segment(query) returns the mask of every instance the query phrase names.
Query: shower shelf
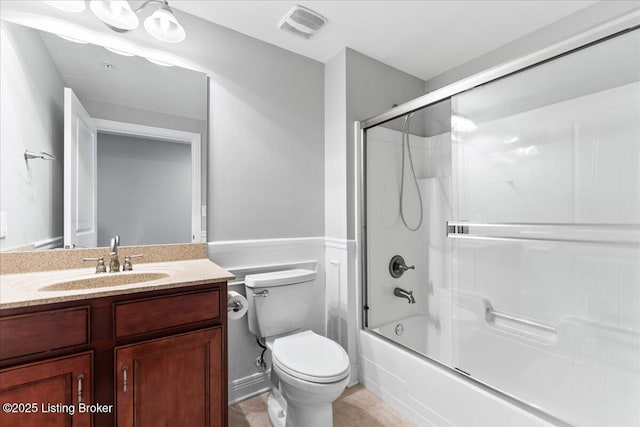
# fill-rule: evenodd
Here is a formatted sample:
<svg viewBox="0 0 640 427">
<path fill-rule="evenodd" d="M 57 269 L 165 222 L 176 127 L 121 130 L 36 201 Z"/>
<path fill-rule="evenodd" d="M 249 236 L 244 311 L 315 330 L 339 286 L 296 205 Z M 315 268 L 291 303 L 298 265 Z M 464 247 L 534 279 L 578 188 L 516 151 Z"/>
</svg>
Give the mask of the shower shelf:
<svg viewBox="0 0 640 427">
<path fill-rule="evenodd" d="M 599 244 L 634 247 L 640 247 L 640 224 L 624 224 L 538 223 L 476 223 L 460 221 L 448 221 L 447 226 L 447 237 L 461 239 L 498 240 L 507 241 L 532 241 L 587 244 Z"/>
</svg>

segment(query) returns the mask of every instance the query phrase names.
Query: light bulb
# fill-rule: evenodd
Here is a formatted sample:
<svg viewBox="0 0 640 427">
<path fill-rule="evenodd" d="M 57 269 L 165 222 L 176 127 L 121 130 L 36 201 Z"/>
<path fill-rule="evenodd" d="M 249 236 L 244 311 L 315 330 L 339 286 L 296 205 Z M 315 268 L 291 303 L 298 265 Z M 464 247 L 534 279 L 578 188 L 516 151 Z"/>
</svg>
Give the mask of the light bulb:
<svg viewBox="0 0 640 427">
<path fill-rule="evenodd" d="M 163 5 L 144 21 L 144 26 L 147 32 L 155 38 L 164 42 L 174 43 L 178 43 L 182 41 L 186 38 L 186 33 L 183 27 L 179 23 L 171 10 L 168 6 Z"/>
<path fill-rule="evenodd" d="M 135 29 L 139 26 L 139 21 L 137 15 L 133 11 L 127 1 L 90 0 L 90 8 L 97 17 L 110 27 L 116 30 L 127 31 Z"/>
</svg>

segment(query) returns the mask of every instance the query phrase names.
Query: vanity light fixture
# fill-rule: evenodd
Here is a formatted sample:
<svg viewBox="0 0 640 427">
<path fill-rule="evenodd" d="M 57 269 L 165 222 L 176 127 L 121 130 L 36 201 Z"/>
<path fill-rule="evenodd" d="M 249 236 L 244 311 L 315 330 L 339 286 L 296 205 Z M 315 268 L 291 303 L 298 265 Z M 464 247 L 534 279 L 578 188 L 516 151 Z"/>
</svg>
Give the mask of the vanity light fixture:
<svg viewBox="0 0 640 427">
<path fill-rule="evenodd" d="M 124 32 L 136 29 L 139 25 L 139 21 L 136 14 L 131 8 L 128 1 L 122 0 L 111 1 L 107 0 L 91 0 L 89 4 L 91 11 L 110 28 L 118 32 Z"/>
<path fill-rule="evenodd" d="M 152 15 L 145 19 L 144 26 L 147 32 L 155 38 L 162 41 L 170 43 L 178 43 L 182 41 L 186 38 L 186 33 L 183 27 L 178 22 L 173 12 L 166 1 L 152 14 Z"/>
<path fill-rule="evenodd" d="M 139 20 L 137 14 L 148 5 L 152 3 L 159 3 L 160 5 L 157 10 L 145 19 L 144 26 L 147 32 L 155 38 L 164 42 L 173 43 L 178 43 L 183 41 L 186 37 L 186 33 L 183 27 L 179 23 L 168 3 L 166 0 L 148 0 L 136 9 L 132 9 L 128 1 L 124 0 L 113 1 L 103 0 L 91 0 L 89 4 L 92 12 L 110 28 L 118 32 L 126 32 L 136 29 L 139 25 Z"/>
</svg>

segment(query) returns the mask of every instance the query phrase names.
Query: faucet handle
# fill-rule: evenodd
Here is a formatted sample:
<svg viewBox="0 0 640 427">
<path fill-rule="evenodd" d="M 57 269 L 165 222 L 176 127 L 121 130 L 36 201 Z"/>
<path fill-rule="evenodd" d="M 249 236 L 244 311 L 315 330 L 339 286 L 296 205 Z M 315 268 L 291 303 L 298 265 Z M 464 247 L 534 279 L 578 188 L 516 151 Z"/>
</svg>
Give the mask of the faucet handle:
<svg viewBox="0 0 640 427">
<path fill-rule="evenodd" d="M 125 256 L 123 267 L 123 271 L 130 271 L 134 268 L 132 264 L 131 259 L 136 258 L 140 258 L 144 256 L 143 254 L 139 254 L 135 255 L 129 255 Z"/>
<path fill-rule="evenodd" d="M 104 262 L 104 257 L 97 257 L 93 258 L 83 258 L 83 261 L 98 261 L 98 263 L 96 267 L 96 273 L 105 273 L 106 271 L 106 266 Z"/>
<path fill-rule="evenodd" d="M 390 275 L 394 278 L 398 278 L 402 276 L 407 270 L 415 270 L 415 265 L 407 266 L 403 257 L 399 255 L 396 255 L 391 258 L 389 265 L 389 271 Z"/>
</svg>

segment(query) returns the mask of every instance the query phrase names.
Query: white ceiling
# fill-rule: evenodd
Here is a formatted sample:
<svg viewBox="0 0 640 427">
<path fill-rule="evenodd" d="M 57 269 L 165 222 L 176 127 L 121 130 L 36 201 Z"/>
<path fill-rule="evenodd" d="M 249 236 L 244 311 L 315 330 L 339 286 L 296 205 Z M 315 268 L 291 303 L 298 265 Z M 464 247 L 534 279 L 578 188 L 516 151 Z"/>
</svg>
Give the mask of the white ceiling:
<svg viewBox="0 0 640 427">
<path fill-rule="evenodd" d="M 256 0 L 210 1 L 174 0 L 170 2 L 172 7 L 291 51 L 325 63 L 346 46 L 350 48 L 422 79 L 426 80 L 556 21 L 596 2 L 576 0 L 511 1 L 507 0 L 429 1 L 321 1 L 317 0 L 283 1 Z M 279 30 L 276 25 L 288 10 L 297 3 L 314 10 L 328 19 L 328 23 L 310 40 L 301 39 Z"/>
<path fill-rule="evenodd" d="M 207 119 L 207 80 L 204 74 L 178 67 L 166 67 L 154 64 L 141 57 L 128 57 L 116 54 L 96 45 L 73 43 L 49 33 L 38 32 L 67 86 L 72 88 L 82 102 L 90 101 L 177 116 L 201 121 Z M 111 64 L 111 70 L 105 69 L 104 64 Z"/>
</svg>

